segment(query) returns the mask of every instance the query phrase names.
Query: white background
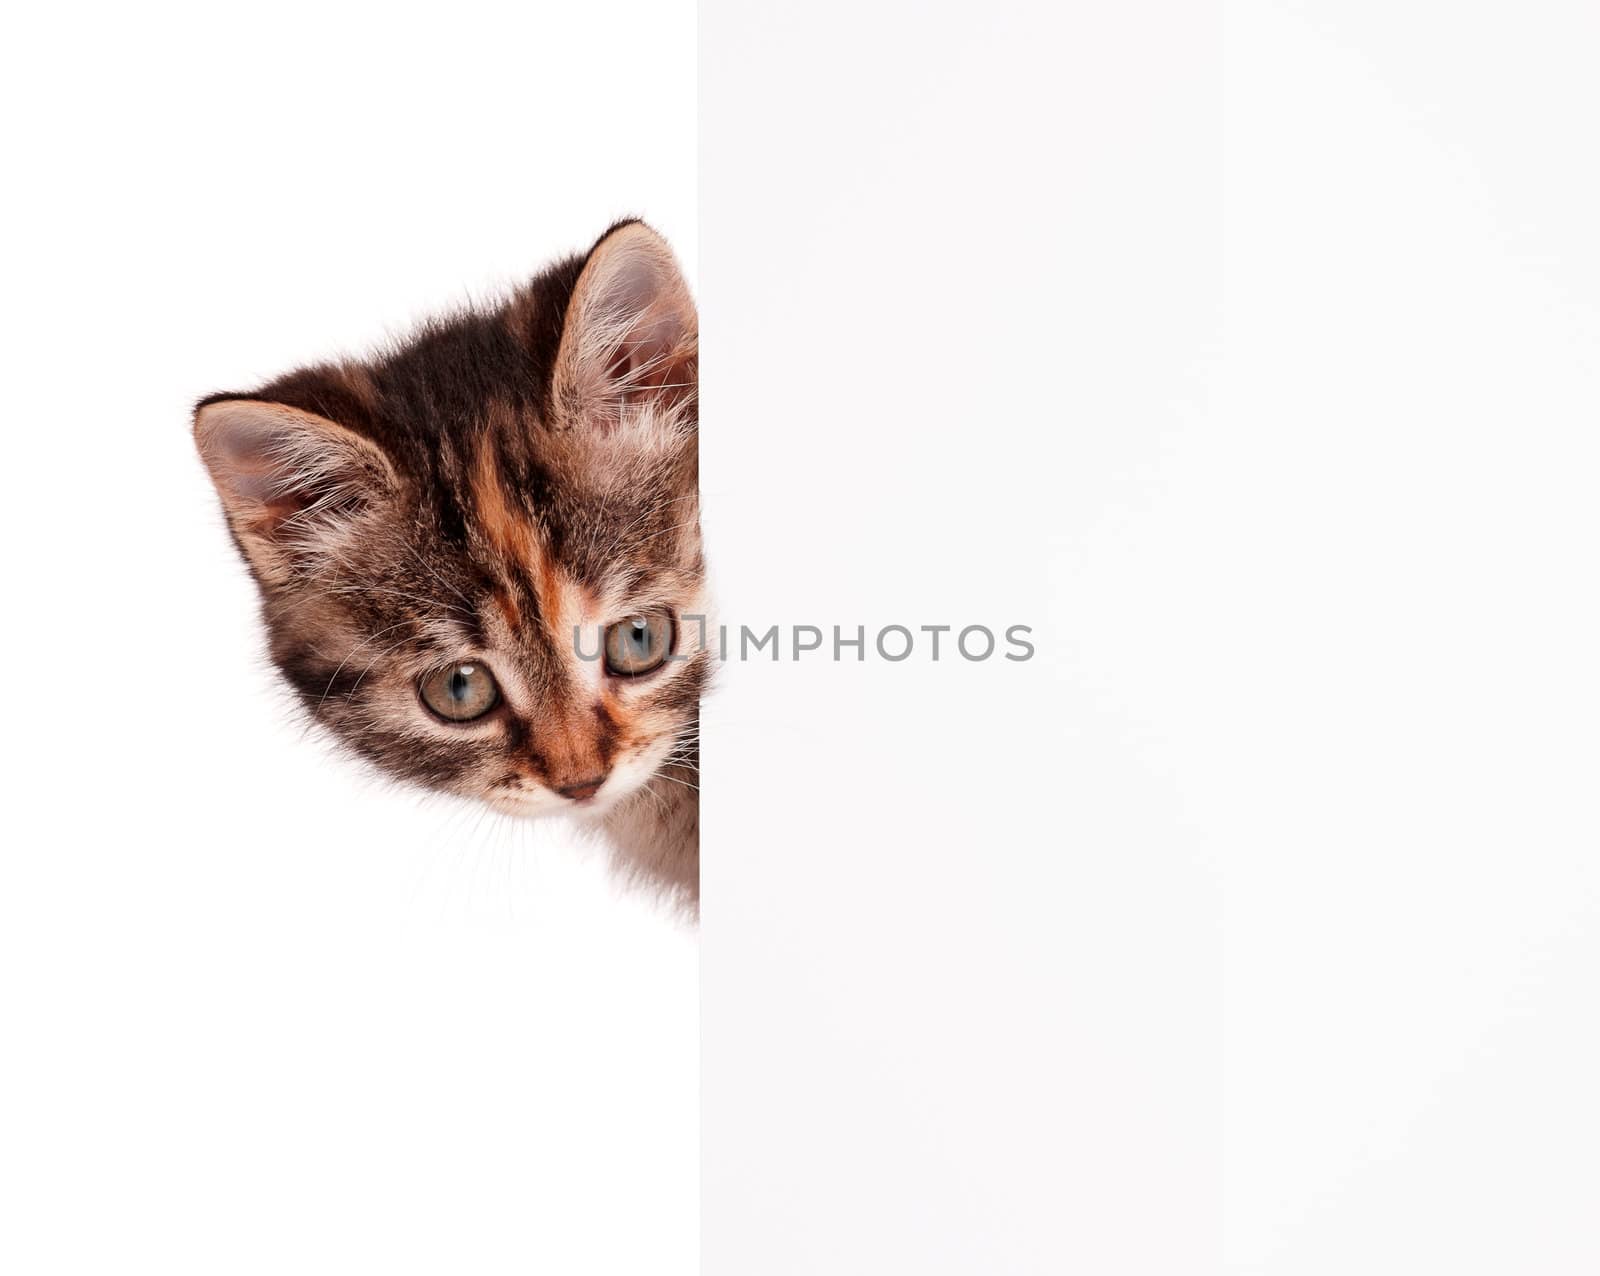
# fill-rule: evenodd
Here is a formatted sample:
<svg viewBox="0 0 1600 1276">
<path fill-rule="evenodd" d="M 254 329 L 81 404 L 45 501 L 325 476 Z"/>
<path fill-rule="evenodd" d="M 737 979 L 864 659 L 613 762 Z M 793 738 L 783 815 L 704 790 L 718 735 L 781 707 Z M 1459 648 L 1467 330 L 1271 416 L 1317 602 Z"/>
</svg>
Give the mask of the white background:
<svg viewBox="0 0 1600 1276">
<path fill-rule="evenodd" d="M 1599 1061 L 1594 558 L 1600 197 L 1593 170 L 1595 20 L 1585 6 L 1397 4 L 746 6 L 705 0 L 700 51 L 706 501 L 723 610 L 735 624 L 1033 623 L 1034 662 L 730 666 L 707 715 L 704 966 L 704 1271 L 723 1274 L 1593 1272 Z M 508 829 L 361 782 L 298 736 L 260 664 L 249 599 L 186 439 L 189 400 L 370 339 L 440 303 L 511 281 L 621 212 L 646 211 L 695 265 L 692 14 L 652 7 L 484 11 L 29 13 L 5 42 L 8 638 L 11 816 L 0 871 L 0 1259 L 8 1270 L 692 1272 L 697 1248 L 693 939 L 604 881 L 549 829 Z"/>
<path fill-rule="evenodd" d="M 781 10 L 702 0 L 703 467 L 728 619 L 832 624 L 1034 622 L 1041 651 L 1030 665 L 749 665 L 732 670 L 707 726 L 703 1042 L 706 1269 L 713 1276 L 789 1273 L 1582 1273 L 1600 1268 L 1596 984 L 1600 964 L 1594 575 L 1600 193 L 1595 174 L 1592 5 L 1302 4 L 810 4 Z"/>
<path fill-rule="evenodd" d="M 1226 53 L 1226 326 L 1223 395 L 1174 480 L 1209 509 L 1193 528 L 1209 606 L 1198 648 L 1215 673 L 1203 701 L 1214 739 L 1183 758 L 1201 826 L 1214 834 L 1225 871 L 1227 1253 L 1230 1271 L 1313 1275 L 1361 1272 L 1590 1273 L 1600 1269 L 1599 1142 L 1600 815 L 1594 802 L 1600 755 L 1600 610 L 1595 593 L 1600 457 L 1600 177 L 1592 160 L 1600 87 L 1592 71 L 1600 18 L 1592 5 L 1230 4 Z"/>
<path fill-rule="evenodd" d="M 1198 492 L 1172 477 L 1206 434 L 1207 395 L 1220 342 L 1221 145 L 1217 23 L 1202 8 L 1085 6 L 1063 19 L 1030 2 L 966 6 L 812 4 L 777 18 L 753 5 L 701 0 L 703 470 L 726 619 L 747 624 L 1033 626 L 1038 657 L 1026 663 L 941 658 L 733 665 L 706 718 L 703 957 L 704 1252 L 706 1276 L 1186 1273 L 1218 1251 L 1222 988 L 1218 849 L 1200 837 L 1181 764 L 1209 746 L 1186 632 L 1216 619 L 1189 557 Z"/>
<path fill-rule="evenodd" d="M 205 392 L 248 387 L 300 361 L 364 347 L 440 306 L 496 292 L 632 212 L 649 216 L 695 267 L 694 8 L 658 1 L 617 6 L 140 6 L 38 7 L 9 19 L 1 78 L 5 123 L 6 574 L 8 815 L 0 873 L 0 1264 L 7 1272 L 694 1272 L 698 1246 L 696 944 L 692 933 L 637 899 L 615 899 L 597 863 L 550 825 L 519 826 L 384 788 L 305 739 L 264 667 L 252 598 L 189 440 L 189 405 Z"/>
</svg>

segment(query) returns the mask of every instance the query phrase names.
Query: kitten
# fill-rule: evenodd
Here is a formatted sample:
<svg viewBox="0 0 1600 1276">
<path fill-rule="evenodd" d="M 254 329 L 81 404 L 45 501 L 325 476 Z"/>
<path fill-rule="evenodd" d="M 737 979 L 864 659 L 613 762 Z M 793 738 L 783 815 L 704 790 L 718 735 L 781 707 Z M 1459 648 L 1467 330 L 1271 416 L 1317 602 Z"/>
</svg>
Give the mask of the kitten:
<svg viewBox="0 0 1600 1276">
<path fill-rule="evenodd" d="M 693 909 L 698 896 L 698 701 L 708 676 L 705 576 L 698 517 L 697 310 L 669 247 L 651 228 L 633 220 L 612 226 L 586 255 L 554 264 L 496 309 L 434 320 L 389 354 L 296 370 L 249 394 L 215 394 L 198 404 L 193 431 L 237 546 L 258 585 L 272 659 L 311 716 L 351 751 L 396 778 L 476 799 L 514 815 L 570 814 L 600 830 L 624 875 L 656 885 Z"/>
</svg>

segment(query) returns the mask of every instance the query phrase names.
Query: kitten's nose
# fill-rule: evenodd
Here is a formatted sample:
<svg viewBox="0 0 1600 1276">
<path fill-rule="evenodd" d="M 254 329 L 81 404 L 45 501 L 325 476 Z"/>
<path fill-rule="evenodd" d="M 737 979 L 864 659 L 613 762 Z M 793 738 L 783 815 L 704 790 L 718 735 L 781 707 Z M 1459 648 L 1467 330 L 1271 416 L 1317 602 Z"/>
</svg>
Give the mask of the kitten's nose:
<svg viewBox="0 0 1600 1276">
<path fill-rule="evenodd" d="M 556 791 L 563 796 L 575 801 L 580 801 L 590 798 L 601 788 L 607 777 L 603 775 L 576 783 L 559 786 Z"/>
</svg>

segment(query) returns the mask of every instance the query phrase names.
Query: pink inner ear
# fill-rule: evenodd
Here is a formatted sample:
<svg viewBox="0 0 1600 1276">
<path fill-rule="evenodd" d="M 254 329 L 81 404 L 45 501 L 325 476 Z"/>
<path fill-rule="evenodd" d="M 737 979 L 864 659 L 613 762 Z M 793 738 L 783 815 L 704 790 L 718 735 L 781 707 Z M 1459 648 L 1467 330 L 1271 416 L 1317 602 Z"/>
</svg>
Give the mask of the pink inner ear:
<svg viewBox="0 0 1600 1276">
<path fill-rule="evenodd" d="M 226 450 L 224 463 L 227 467 L 227 481 L 234 494 L 241 500 L 266 504 L 284 499 L 287 494 L 280 491 L 281 478 L 266 455 L 260 452 L 236 451 L 230 448 Z"/>
<path fill-rule="evenodd" d="M 266 423 L 259 419 L 270 407 L 242 403 L 219 405 L 209 411 L 200 445 L 219 489 L 233 512 L 255 529 L 270 536 L 310 502 L 307 495 L 289 490 L 282 465 L 274 460 L 274 447 L 282 442 L 283 422 Z"/>
<path fill-rule="evenodd" d="M 591 426 L 606 429 L 617 424 L 623 404 L 641 406 L 646 402 L 675 408 L 694 394 L 696 316 L 692 299 L 665 241 L 647 228 L 636 224 L 623 227 L 602 240 L 583 269 L 563 336 L 562 367 Z"/>
<path fill-rule="evenodd" d="M 631 386 L 656 389 L 675 384 L 681 380 L 685 361 L 672 357 L 683 336 L 681 322 L 673 315 L 648 315 L 643 318 L 617 352 L 608 368 L 608 375 L 616 380 L 627 380 Z"/>
<path fill-rule="evenodd" d="M 279 533 L 286 522 L 315 505 L 348 510 L 363 499 L 378 467 L 364 460 L 363 445 L 340 427 L 320 417 L 280 405 L 247 400 L 217 402 L 202 409 L 196 423 L 197 443 L 226 507 L 238 524 L 269 538 Z"/>
</svg>

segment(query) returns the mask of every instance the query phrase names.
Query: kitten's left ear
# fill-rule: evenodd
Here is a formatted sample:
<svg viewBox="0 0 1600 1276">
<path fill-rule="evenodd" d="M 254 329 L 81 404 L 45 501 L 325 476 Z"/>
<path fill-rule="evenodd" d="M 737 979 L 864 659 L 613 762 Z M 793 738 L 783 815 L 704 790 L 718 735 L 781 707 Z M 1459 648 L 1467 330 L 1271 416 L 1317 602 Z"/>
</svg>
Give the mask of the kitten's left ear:
<svg viewBox="0 0 1600 1276">
<path fill-rule="evenodd" d="M 203 402 L 195 414 L 194 433 L 200 455 L 214 482 L 232 530 L 245 557 L 264 583 L 286 584 L 311 560 L 336 548 L 341 532 L 365 511 L 397 491 L 397 478 L 386 456 L 375 444 L 318 414 L 270 401 L 226 397 Z"/>
<path fill-rule="evenodd" d="M 554 376 L 554 393 L 570 425 L 588 424 L 608 429 L 621 423 L 626 408 L 650 405 L 673 410 L 692 407 L 696 399 L 698 322 L 694 302 L 670 247 L 660 235 L 641 222 L 627 222 L 612 229 L 596 244 L 586 261 L 568 305 Z"/>
</svg>

